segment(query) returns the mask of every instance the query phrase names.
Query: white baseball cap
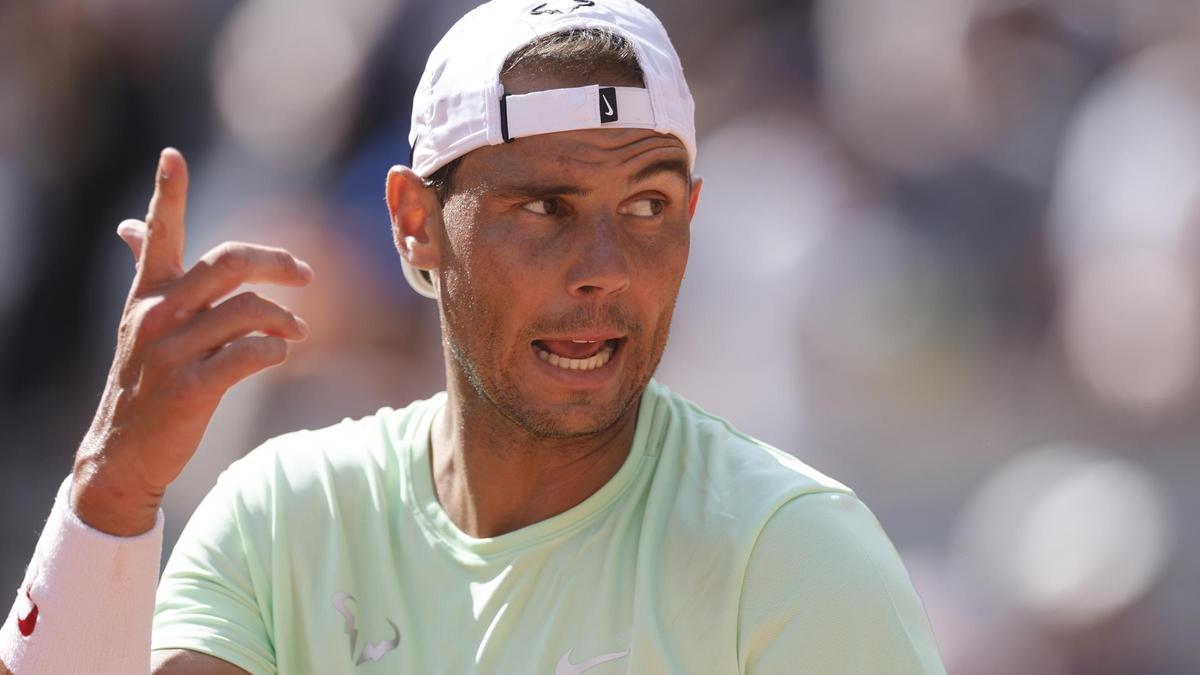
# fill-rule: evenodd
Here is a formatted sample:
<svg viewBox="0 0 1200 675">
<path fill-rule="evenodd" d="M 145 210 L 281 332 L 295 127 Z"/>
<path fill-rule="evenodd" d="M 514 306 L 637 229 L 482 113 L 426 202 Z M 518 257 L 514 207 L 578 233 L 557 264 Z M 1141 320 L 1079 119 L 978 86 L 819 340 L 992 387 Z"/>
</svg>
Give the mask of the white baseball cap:
<svg viewBox="0 0 1200 675">
<path fill-rule="evenodd" d="M 612 127 L 649 129 L 676 136 L 685 146 L 694 169 L 696 154 L 694 103 L 677 54 L 660 20 L 648 9 L 634 0 L 493 0 L 470 11 L 452 27 L 433 50 L 414 96 L 409 141 L 412 148 L 411 169 L 425 179 L 449 162 L 483 146 L 500 144 L 521 137 L 572 130 Z M 643 74 L 645 88 L 608 86 L 603 83 L 507 96 L 500 81 L 500 69 L 512 53 L 545 35 L 572 29 L 601 28 L 623 37 L 632 45 Z M 438 297 L 432 282 L 402 259 L 405 277 L 417 292 L 432 299 Z"/>
</svg>

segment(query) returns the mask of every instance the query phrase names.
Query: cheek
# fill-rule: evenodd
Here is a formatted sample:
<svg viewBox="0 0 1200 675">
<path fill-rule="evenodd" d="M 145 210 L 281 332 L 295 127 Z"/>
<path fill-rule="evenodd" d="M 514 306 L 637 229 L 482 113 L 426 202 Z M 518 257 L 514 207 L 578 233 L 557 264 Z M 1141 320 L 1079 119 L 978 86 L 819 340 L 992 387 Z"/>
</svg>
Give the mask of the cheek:
<svg viewBox="0 0 1200 675">
<path fill-rule="evenodd" d="M 510 223 L 496 222 L 478 237 L 472 263 L 479 269 L 480 281 L 503 291 L 506 298 L 506 312 L 519 313 L 521 304 L 533 305 L 537 299 L 545 300 L 557 290 L 561 289 L 566 270 L 573 256 L 572 244 L 568 236 L 548 236 L 544 233 L 523 231 L 519 226 Z"/>
<path fill-rule="evenodd" d="M 641 241 L 630 249 L 637 258 L 637 267 L 655 293 L 664 294 L 663 303 L 672 304 L 680 286 L 687 265 L 690 248 L 690 228 L 685 225 L 664 231 L 658 236 Z"/>
<path fill-rule="evenodd" d="M 462 346 L 476 345 L 480 336 L 494 333 L 500 318 L 496 310 L 496 299 L 490 293 L 496 286 L 490 277 L 486 243 L 479 236 L 480 229 L 475 223 L 471 213 L 465 212 L 460 203 L 456 209 L 449 202 L 445 210 L 445 224 L 439 273 L 442 289 L 443 323 L 450 339 Z"/>
<path fill-rule="evenodd" d="M 631 294 L 641 314 L 643 334 L 642 353 L 648 368 L 653 369 L 665 348 L 676 301 L 689 256 L 689 234 L 685 229 L 674 236 L 657 238 L 654 242 L 645 242 L 637 248 L 635 269 L 638 270 Z"/>
<path fill-rule="evenodd" d="M 504 240 L 502 226 L 491 221 L 473 194 L 468 194 L 459 199 L 448 202 L 444 210 L 443 251 L 441 261 L 441 273 L 445 293 L 454 299 L 455 304 L 461 306 L 469 305 L 471 310 L 483 313 L 496 312 L 495 296 L 504 294 L 510 286 L 510 265 L 506 258 L 507 244 Z"/>
<path fill-rule="evenodd" d="M 452 255 L 444 263 L 441 273 L 444 286 L 444 311 L 447 324 L 455 334 L 455 341 L 462 345 L 479 345 L 473 352 L 480 358 L 487 359 L 484 353 L 497 356 L 510 352 L 512 343 L 523 340 L 521 318 L 529 316 L 530 297 L 535 277 L 529 274 L 530 264 L 507 242 L 491 233 L 486 235 L 477 230 L 470 235 L 450 236 Z"/>
</svg>

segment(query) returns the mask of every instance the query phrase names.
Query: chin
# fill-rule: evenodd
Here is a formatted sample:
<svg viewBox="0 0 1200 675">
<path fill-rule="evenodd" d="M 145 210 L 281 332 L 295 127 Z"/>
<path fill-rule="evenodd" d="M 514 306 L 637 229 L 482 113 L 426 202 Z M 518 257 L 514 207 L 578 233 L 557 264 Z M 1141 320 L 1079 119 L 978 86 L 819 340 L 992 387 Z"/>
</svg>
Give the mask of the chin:
<svg viewBox="0 0 1200 675">
<path fill-rule="evenodd" d="M 545 438 L 574 438 L 599 434 L 612 428 L 636 402 L 639 396 L 634 395 L 611 401 L 575 400 L 563 403 L 549 403 L 537 404 L 527 399 L 521 403 L 504 405 L 497 401 L 505 415 L 531 434 Z"/>
</svg>

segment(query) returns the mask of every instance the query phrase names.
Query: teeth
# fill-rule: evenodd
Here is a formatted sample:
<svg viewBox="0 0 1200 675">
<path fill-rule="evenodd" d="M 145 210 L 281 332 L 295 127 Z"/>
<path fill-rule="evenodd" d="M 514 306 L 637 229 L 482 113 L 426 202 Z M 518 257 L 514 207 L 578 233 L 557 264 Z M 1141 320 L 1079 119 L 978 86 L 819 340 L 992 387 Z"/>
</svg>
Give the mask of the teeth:
<svg viewBox="0 0 1200 675">
<path fill-rule="evenodd" d="M 614 351 L 614 346 L 606 344 L 601 350 L 591 357 L 584 359 L 571 359 L 554 354 L 536 346 L 535 351 L 541 359 L 557 367 L 568 370 L 590 370 L 602 367 L 608 363 Z M 582 341 L 586 343 L 595 341 Z"/>
</svg>

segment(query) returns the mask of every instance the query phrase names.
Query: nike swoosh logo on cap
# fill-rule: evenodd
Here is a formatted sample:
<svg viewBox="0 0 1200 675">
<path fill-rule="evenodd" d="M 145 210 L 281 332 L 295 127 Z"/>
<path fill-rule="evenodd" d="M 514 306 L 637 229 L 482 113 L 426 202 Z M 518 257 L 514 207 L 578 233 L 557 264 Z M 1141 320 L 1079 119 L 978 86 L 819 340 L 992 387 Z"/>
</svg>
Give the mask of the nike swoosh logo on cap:
<svg viewBox="0 0 1200 675">
<path fill-rule="evenodd" d="M 629 654 L 629 650 L 600 655 L 591 658 L 578 664 L 571 663 L 573 651 L 573 647 L 566 652 L 556 665 L 555 675 L 578 675 L 599 665 L 606 662 L 618 659 L 623 658 Z"/>
</svg>

